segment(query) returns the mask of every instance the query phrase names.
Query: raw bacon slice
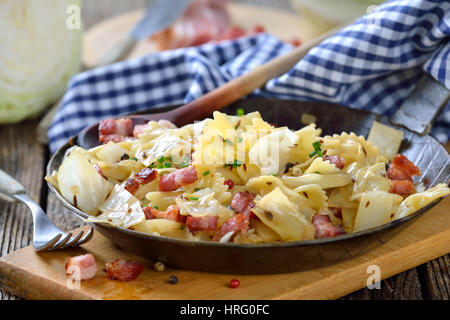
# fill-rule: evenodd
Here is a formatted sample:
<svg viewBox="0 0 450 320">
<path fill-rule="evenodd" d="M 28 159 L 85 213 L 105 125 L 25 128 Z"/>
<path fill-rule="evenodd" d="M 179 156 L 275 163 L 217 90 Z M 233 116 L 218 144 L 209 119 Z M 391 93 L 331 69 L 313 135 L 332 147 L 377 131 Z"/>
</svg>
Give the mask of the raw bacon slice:
<svg viewBox="0 0 450 320">
<path fill-rule="evenodd" d="M 99 142 L 106 143 L 110 141 L 117 142 L 123 141 L 125 137 L 132 136 L 133 132 L 133 123 L 130 118 L 126 118 L 116 119 L 111 118 L 109 119 L 101 120 L 98 128 L 99 134 Z"/>
<path fill-rule="evenodd" d="M 66 274 L 76 281 L 87 280 L 92 278 L 96 275 L 97 271 L 97 267 L 95 259 L 92 254 L 79 255 L 81 256 L 69 257 L 69 258 L 65 266 Z"/>
<path fill-rule="evenodd" d="M 178 222 L 185 222 L 187 217 L 180 214 L 180 209 L 178 206 L 174 205 L 170 205 L 165 211 L 161 211 L 155 208 L 150 207 L 148 206 L 143 209 L 145 215 L 147 220 L 159 218 L 172 220 Z"/>
<path fill-rule="evenodd" d="M 340 227 L 338 227 L 332 224 L 331 221 L 330 217 L 327 215 L 316 214 L 312 219 L 314 228 L 315 228 L 315 238 L 325 238 L 334 237 L 345 233 L 345 231 Z"/>
<path fill-rule="evenodd" d="M 159 183 L 159 187 L 160 191 L 174 191 L 183 186 L 190 184 L 194 182 L 198 179 L 197 172 L 194 166 L 189 166 L 189 167 L 177 170 L 171 173 L 161 176 Z"/>
<path fill-rule="evenodd" d="M 338 169 L 343 169 L 345 166 L 345 159 L 339 156 L 335 155 L 331 156 L 325 156 L 324 159 L 330 161 L 330 163 L 335 165 Z"/>
<path fill-rule="evenodd" d="M 390 187 L 389 192 L 404 196 L 413 194 L 416 191 L 415 186 L 412 181 L 408 180 L 395 180 L 397 181 L 393 181 Z"/>
<path fill-rule="evenodd" d="M 117 259 L 106 262 L 105 267 L 106 276 L 109 280 L 130 281 L 135 279 L 142 273 L 143 269 L 143 265 L 134 261 L 129 261 L 121 259 Z"/>
<path fill-rule="evenodd" d="M 190 232 L 203 231 L 210 231 L 215 230 L 217 229 L 218 217 L 216 216 L 211 216 L 195 217 L 189 216 L 186 221 L 186 224 Z"/>
<path fill-rule="evenodd" d="M 240 232 L 244 234 L 249 230 L 249 226 L 250 222 L 248 217 L 241 213 L 237 213 L 239 214 L 236 214 L 224 223 L 222 225 L 220 229 L 214 236 L 213 240 L 218 241 L 226 234 L 230 232 L 234 232 L 234 235 Z"/>
</svg>

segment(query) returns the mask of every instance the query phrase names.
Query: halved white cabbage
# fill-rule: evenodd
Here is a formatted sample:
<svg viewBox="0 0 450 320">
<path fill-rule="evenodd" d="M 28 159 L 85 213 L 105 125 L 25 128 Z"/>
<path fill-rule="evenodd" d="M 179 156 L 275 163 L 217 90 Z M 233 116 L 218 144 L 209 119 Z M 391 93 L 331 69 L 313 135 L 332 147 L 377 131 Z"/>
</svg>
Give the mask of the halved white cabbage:
<svg viewBox="0 0 450 320">
<path fill-rule="evenodd" d="M 81 31 L 77 29 L 69 29 L 66 25 L 71 16 L 67 12 L 67 8 L 72 5 L 80 6 L 80 0 L 43 0 L 37 1 L 15 0 L 2 0 L 0 6 L 0 123 L 13 123 L 37 114 L 60 97 L 66 88 L 69 78 L 79 71 L 81 62 Z"/>
<path fill-rule="evenodd" d="M 58 171 L 57 179 L 60 192 L 70 202 L 75 205 L 75 200 L 78 208 L 91 215 L 97 213 L 99 207 L 104 201 L 113 187 L 112 183 L 108 181 L 100 175 L 89 161 L 86 155 L 86 151 L 79 147 L 73 147 L 70 151 L 62 163 Z"/>
</svg>

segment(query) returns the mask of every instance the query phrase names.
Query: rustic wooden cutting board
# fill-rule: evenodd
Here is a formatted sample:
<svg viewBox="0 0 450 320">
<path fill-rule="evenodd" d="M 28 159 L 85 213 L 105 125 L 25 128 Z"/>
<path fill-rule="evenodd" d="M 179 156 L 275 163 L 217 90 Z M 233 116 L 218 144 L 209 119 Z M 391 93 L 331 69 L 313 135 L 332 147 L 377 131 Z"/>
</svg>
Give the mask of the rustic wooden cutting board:
<svg viewBox="0 0 450 320">
<path fill-rule="evenodd" d="M 268 7 L 240 4 L 229 4 L 229 10 L 233 24 L 241 26 L 245 28 L 251 28 L 256 24 L 264 26 L 267 32 L 284 40 L 288 40 L 292 37 L 296 37 L 304 42 L 310 41 L 326 30 L 323 22 L 319 21 L 312 22 L 304 17 L 300 17 L 293 12 L 292 13 L 282 10 Z M 110 48 L 125 37 L 125 36 L 142 16 L 145 11 L 139 10 L 106 19 L 97 24 L 85 32 L 83 42 L 83 61 L 86 66 L 91 66 Z M 151 41 L 147 40 L 142 40 L 130 54 L 128 58 L 136 58 L 158 50 L 155 44 Z"/>
<path fill-rule="evenodd" d="M 0 286 L 13 293 L 22 297 L 32 299 L 208 299 L 335 299 L 366 286 L 368 277 L 372 274 L 367 273 L 367 266 L 376 265 L 381 269 L 381 279 L 384 279 L 450 252 L 450 196 L 435 207 L 417 219 L 409 227 L 375 249 L 357 258 L 338 264 L 318 269 L 288 274 L 251 276 L 214 274 L 168 268 L 163 272 L 152 271 L 152 263 L 124 252 L 115 247 L 105 238 L 97 232 L 93 240 L 81 247 L 51 252 L 36 253 L 32 247 L 27 247 L 0 258 Z M 82 282 L 80 289 L 68 289 L 64 266 L 68 256 L 83 254 L 88 252 L 94 254 L 97 260 L 98 272 L 93 279 Z M 144 263 L 146 269 L 136 280 L 129 282 L 109 281 L 102 270 L 106 261 L 115 258 L 133 259 Z M 241 281 L 240 287 L 236 289 L 229 288 L 228 283 L 233 277 Z M 170 285 L 167 280 L 172 273 L 180 279 L 177 285 Z"/>
</svg>

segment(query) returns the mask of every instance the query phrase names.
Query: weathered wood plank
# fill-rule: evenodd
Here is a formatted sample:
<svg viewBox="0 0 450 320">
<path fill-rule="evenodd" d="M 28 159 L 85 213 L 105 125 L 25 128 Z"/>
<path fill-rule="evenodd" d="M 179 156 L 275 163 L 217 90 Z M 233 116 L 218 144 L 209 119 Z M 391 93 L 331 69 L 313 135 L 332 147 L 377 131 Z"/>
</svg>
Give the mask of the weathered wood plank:
<svg viewBox="0 0 450 320">
<path fill-rule="evenodd" d="M 387 279 L 381 282 L 380 289 L 371 289 L 365 288 L 350 294 L 342 298 L 344 300 L 406 300 L 404 299 L 413 300 L 422 300 L 423 298 L 421 290 L 422 287 L 419 278 L 417 268 L 414 268 Z"/>
<path fill-rule="evenodd" d="M 43 157 L 43 147 L 35 140 L 36 121 L 28 121 L 22 124 L 11 126 L 0 126 L 0 168 L 20 181 L 27 190 L 30 196 L 38 202 L 40 201 L 40 194 L 42 187 L 43 167 L 44 162 Z M 21 248 L 30 244 L 32 240 L 32 220 L 31 215 L 23 204 L 9 204 L 0 200 L 0 256 Z M 5 292 L 0 292 L 0 299 L 15 299 L 15 297 Z"/>
<path fill-rule="evenodd" d="M 426 284 L 424 293 L 428 299 L 439 300 L 450 300 L 450 273 L 449 269 L 450 265 L 450 255 L 444 256 L 429 262 L 424 265 L 419 269 L 424 273 L 423 277 Z"/>
</svg>

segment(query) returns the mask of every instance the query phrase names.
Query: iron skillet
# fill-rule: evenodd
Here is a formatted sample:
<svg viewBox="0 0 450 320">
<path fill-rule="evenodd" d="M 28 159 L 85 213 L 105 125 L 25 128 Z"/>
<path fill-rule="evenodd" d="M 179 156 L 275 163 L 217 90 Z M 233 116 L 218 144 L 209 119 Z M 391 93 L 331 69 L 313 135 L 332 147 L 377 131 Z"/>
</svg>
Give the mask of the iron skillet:
<svg viewBox="0 0 450 320">
<path fill-rule="evenodd" d="M 406 228 L 419 216 L 441 201 L 437 200 L 415 213 L 403 218 L 375 228 L 333 238 L 294 242 L 255 245 L 249 244 L 218 243 L 202 241 L 196 242 L 152 235 L 99 223 L 95 224 L 96 229 L 108 238 L 116 245 L 124 250 L 155 261 L 159 261 L 172 266 L 187 269 L 211 272 L 239 274 L 256 274 L 285 273 L 321 267 L 357 256 L 375 248 Z M 357 110 L 329 103 L 279 100 L 263 98 L 247 98 L 223 110 L 230 114 L 235 114 L 237 108 L 243 108 L 246 112 L 259 111 L 264 119 L 277 125 L 297 129 L 301 127 L 300 120 L 301 114 L 305 112 L 317 116 L 317 126 L 323 129 L 323 134 L 329 134 L 352 131 L 359 135 L 367 136 L 374 120 L 391 125 L 395 122 L 421 132 L 430 129 L 429 125 L 448 100 L 449 92 L 429 80 L 421 82 L 403 107 L 390 119 L 367 111 Z M 423 174 L 417 182 L 423 182 L 427 188 L 443 182 L 448 183 L 450 175 L 450 158 L 446 150 L 433 138 L 427 135 L 420 135 L 398 125 L 398 128 L 404 132 L 404 139 L 400 151 L 420 167 Z M 97 124 L 87 129 L 60 148 L 51 158 L 47 168 L 47 175 L 59 168 L 66 150 L 74 144 L 78 144 L 84 147 L 91 147 L 97 144 Z M 76 208 L 62 196 L 52 185 L 47 185 L 59 201 L 75 215 L 82 218 L 88 218 L 87 214 Z M 131 116 L 136 125 L 147 121 L 145 116 Z"/>
</svg>

